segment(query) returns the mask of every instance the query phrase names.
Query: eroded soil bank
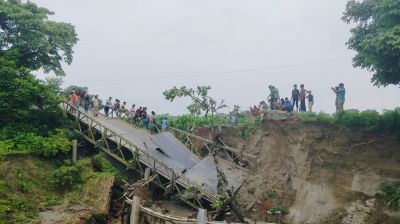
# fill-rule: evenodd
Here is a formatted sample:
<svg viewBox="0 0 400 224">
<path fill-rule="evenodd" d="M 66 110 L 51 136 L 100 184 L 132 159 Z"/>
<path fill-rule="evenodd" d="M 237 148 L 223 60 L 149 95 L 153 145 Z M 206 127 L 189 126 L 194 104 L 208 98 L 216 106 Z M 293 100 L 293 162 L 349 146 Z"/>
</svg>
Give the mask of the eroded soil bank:
<svg viewBox="0 0 400 224">
<path fill-rule="evenodd" d="M 246 180 L 238 195 L 243 210 L 250 219 L 289 223 L 343 223 L 347 224 L 368 223 L 400 223 L 400 214 L 387 209 L 382 200 L 374 196 L 384 184 L 400 181 L 400 142 L 398 138 L 382 135 L 378 133 L 368 133 L 343 130 L 329 125 L 302 122 L 294 115 L 275 111 L 267 113 L 259 129 L 248 140 L 238 140 L 237 136 L 240 128 L 228 127 L 224 128 L 220 137 L 226 144 L 253 154 L 257 155 L 257 161 L 252 161 L 253 169 Z M 289 213 L 283 218 L 278 215 L 271 215 L 271 210 Z"/>
</svg>

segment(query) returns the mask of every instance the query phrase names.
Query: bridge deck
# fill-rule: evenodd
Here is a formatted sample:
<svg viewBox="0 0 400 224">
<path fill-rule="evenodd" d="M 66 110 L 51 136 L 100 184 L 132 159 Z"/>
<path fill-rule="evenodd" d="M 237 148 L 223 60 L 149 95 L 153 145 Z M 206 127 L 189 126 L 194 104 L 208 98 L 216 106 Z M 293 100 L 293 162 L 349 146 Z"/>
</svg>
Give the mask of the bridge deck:
<svg viewBox="0 0 400 224">
<path fill-rule="evenodd" d="M 180 142 L 169 132 L 152 135 L 146 130 L 136 128 L 129 123 L 116 118 L 108 118 L 101 114 L 95 117 L 89 112 L 88 116 L 92 119 L 98 122 L 103 126 L 132 143 L 142 150 L 148 152 L 153 156 L 160 160 L 171 168 L 177 173 L 196 183 L 209 192 L 214 194 L 218 194 L 217 187 L 217 171 L 213 160 L 211 156 L 201 159 L 190 151 L 187 147 Z M 229 184 L 235 191 L 241 186 L 246 170 L 234 164 L 219 159 L 219 164 L 220 168 L 224 173 L 227 178 Z M 164 172 L 156 167 L 156 172 L 167 178 L 173 178 L 169 172 Z M 152 162 L 144 157 L 139 159 L 153 169 Z M 101 127 L 93 127 L 100 132 L 103 131 Z M 84 123 L 88 123 L 86 120 L 80 120 Z M 69 113 L 75 116 L 76 113 Z M 179 177 L 177 181 L 183 178 Z"/>
</svg>

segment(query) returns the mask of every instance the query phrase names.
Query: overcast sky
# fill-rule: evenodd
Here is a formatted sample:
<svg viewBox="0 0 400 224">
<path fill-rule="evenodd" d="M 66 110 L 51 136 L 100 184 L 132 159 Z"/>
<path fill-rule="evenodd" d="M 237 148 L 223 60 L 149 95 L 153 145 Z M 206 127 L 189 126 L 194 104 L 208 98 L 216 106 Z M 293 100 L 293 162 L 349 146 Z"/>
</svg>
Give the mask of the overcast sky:
<svg viewBox="0 0 400 224">
<path fill-rule="evenodd" d="M 212 85 L 211 95 L 218 99 L 225 98 L 228 105 L 238 104 L 244 109 L 267 98 L 267 86 L 273 84 L 279 89 L 281 97 L 290 96 L 292 85 L 304 83 L 306 88 L 313 91 L 315 100 L 314 111 L 334 112 L 334 97 L 330 87 L 344 81 L 347 92 L 345 107 L 349 108 L 382 110 L 394 108 L 399 105 L 399 87 L 376 88 L 370 83 L 371 73 L 352 67 L 351 60 L 354 53 L 346 47 L 345 43 L 350 35 L 349 31 L 351 27 L 340 19 L 345 8 L 347 0 L 115 0 L 111 1 L 97 0 L 34 0 L 34 2 L 55 12 L 51 19 L 73 24 L 80 40 L 74 48 L 75 53 L 72 65 L 64 67 L 66 74 L 64 86 L 73 85 L 87 86 L 90 93 L 97 93 L 103 99 L 112 96 L 136 105 L 145 106 L 160 113 L 180 114 L 186 112 L 187 101 L 181 100 L 171 103 L 163 98 L 162 92 L 170 87 L 185 85 L 189 87 L 200 85 Z"/>
</svg>

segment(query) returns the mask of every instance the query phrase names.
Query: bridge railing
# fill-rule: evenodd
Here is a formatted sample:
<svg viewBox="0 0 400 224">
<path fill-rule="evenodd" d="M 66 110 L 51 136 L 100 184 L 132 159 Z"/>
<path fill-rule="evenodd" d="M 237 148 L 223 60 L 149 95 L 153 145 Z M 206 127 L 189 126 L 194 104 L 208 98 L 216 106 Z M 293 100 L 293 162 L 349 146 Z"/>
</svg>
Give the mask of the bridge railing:
<svg viewBox="0 0 400 224">
<path fill-rule="evenodd" d="M 242 151 L 228 146 L 217 144 L 214 142 L 210 140 L 197 135 L 192 134 L 173 127 L 169 127 L 170 131 L 178 138 L 179 138 L 183 137 L 185 142 L 184 144 L 194 153 L 198 155 L 199 155 L 199 147 L 196 147 L 193 141 L 196 140 L 200 142 L 201 142 L 200 147 L 204 147 L 208 152 L 208 153 L 212 152 L 210 147 L 215 147 L 215 148 L 223 150 L 226 154 L 230 156 L 231 160 L 236 162 L 239 160 L 253 160 L 257 158 L 256 156 Z"/>
<path fill-rule="evenodd" d="M 210 202 L 214 202 L 217 198 L 216 194 L 206 189 L 198 183 L 191 180 L 182 174 L 177 172 L 162 161 L 145 150 L 139 147 L 112 130 L 106 127 L 94 118 L 83 112 L 78 108 L 64 101 L 61 106 L 66 112 L 74 116 L 77 128 L 85 138 L 94 144 L 98 144 L 99 140 L 104 142 L 103 146 L 98 146 L 105 152 L 130 168 L 131 164 L 140 166 L 134 168 L 141 173 L 144 174 L 144 167 L 141 166 L 141 163 L 150 168 L 155 172 L 163 176 L 169 180 L 168 187 L 172 186 L 176 193 L 178 198 L 195 207 L 201 206 L 199 198 L 202 198 Z M 186 189 L 195 190 L 198 194 L 198 198 L 193 199 L 198 203 L 191 202 L 185 198 L 184 191 L 177 185 L 179 185 Z M 132 154 L 132 159 L 130 160 L 125 159 L 124 153 L 122 152 L 122 148 L 128 149 Z M 110 143 L 108 143 L 107 139 L 113 141 L 117 146 L 113 149 Z M 96 136 L 93 132 L 94 130 L 101 134 L 101 138 L 96 138 Z M 81 122 L 87 125 L 87 129 L 81 125 Z M 163 189 L 167 187 L 165 184 L 162 184 Z"/>
</svg>

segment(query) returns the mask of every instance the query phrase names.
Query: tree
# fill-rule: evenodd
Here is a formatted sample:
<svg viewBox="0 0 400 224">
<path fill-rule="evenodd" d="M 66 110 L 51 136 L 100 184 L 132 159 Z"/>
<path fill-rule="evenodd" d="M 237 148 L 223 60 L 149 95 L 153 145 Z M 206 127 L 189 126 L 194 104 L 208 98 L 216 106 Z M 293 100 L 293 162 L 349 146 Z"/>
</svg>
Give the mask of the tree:
<svg viewBox="0 0 400 224">
<path fill-rule="evenodd" d="M 88 91 L 88 87 L 77 86 L 75 85 L 70 85 L 72 86 L 68 86 L 66 89 L 65 88 L 63 92 L 65 96 L 69 96 L 70 93 L 74 90 L 79 93 L 82 92 L 83 92 L 87 93 Z"/>
<path fill-rule="evenodd" d="M 362 68 L 374 73 L 371 81 L 376 86 L 400 85 L 400 1 L 396 0 L 368 0 L 360 1 L 352 0 L 347 3 L 346 9 L 342 18 L 347 23 L 354 23 L 358 24 L 355 28 L 351 29 L 352 37 L 347 41 L 348 48 L 356 51 L 356 55 L 353 59 L 353 66 Z"/>
<path fill-rule="evenodd" d="M 60 93 L 62 90 L 61 86 L 63 83 L 63 78 L 58 76 L 49 76 L 45 78 L 44 84 L 48 87 L 53 91 L 56 93 Z"/>
<path fill-rule="evenodd" d="M 57 75 L 65 75 L 60 62 L 64 61 L 69 64 L 72 62 L 72 56 L 73 52 L 72 47 L 76 44 L 78 39 L 73 26 L 69 24 L 60 22 L 56 22 L 48 20 L 48 15 L 55 14 L 45 8 L 39 7 L 35 4 L 30 2 L 23 3 L 19 0 L 0 0 L 0 56 L 15 62 L 18 68 L 26 68 L 32 70 L 37 70 L 42 69 L 47 73 L 52 71 Z"/>
<path fill-rule="evenodd" d="M 187 88 L 186 86 L 179 87 L 181 88 L 173 87 L 172 89 L 164 91 L 163 94 L 167 100 L 172 101 L 177 98 L 186 97 L 191 97 L 192 102 L 187 108 L 192 115 L 200 115 L 204 113 L 204 116 L 207 117 L 211 112 L 211 116 L 212 115 L 216 114 L 218 110 L 227 107 L 223 98 L 219 103 L 214 99 L 208 95 L 211 88 L 211 86 L 199 86 L 195 89 L 191 88 Z"/>
<path fill-rule="evenodd" d="M 72 47 L 78 40 L 72 24 L 54 22 L 47 19 L 53 13 L 30 2 L 24 3 L 18 0 L 0 0 L 0 106 L 0 125 L 6 125 L 9 123 L 14 124 L 19 122 L 23 123 L 36 124 L 51 126 L 57 123 L 53 119 L 59 116 L 59 111 L 57 105 L 57 98 L 55 97 L 54 90 L 50 85 L 46 85 L 35 77 L 31 72 L 37 70 L 42 69 L 46 72 L 53 72 L 60 77 L 65 74 L 61 66 L 61 62 L 72 63 Z M 47 119 L 45 123 L 43 119 Z"/>
</svg>

